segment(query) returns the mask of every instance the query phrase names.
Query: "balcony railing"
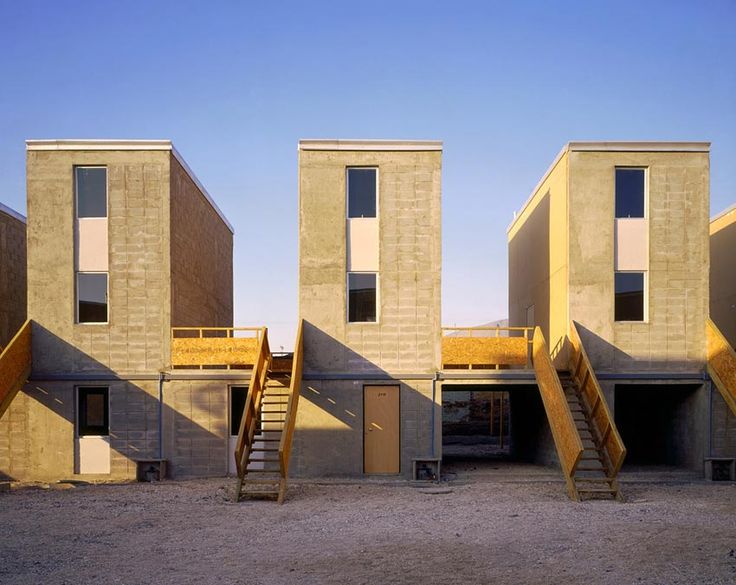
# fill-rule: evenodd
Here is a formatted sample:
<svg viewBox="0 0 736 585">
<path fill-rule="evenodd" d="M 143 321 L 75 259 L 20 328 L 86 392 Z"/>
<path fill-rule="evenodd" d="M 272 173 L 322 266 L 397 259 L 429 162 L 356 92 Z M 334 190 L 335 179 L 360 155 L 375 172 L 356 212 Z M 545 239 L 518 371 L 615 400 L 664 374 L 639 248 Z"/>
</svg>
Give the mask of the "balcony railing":
<svg viewBox="0 0 736 585">
<path fill-rule="evenodd" d="M 176 327 L 171 330 L 171 362 L 173 368 L 188 369 L 243 369 L 252 368 L 258 355 L 259 342 L 266 332 L 266 327 L 239 327 L 235 328 L 215 327 Z"/>
<path fill-rule="evenodd" d="M 531 368 L 531 350 L 533 329 L 526 327 L 443 327 L 442 332 L 442 367 L 446 369 L 492 369 Z"/>
</svg>

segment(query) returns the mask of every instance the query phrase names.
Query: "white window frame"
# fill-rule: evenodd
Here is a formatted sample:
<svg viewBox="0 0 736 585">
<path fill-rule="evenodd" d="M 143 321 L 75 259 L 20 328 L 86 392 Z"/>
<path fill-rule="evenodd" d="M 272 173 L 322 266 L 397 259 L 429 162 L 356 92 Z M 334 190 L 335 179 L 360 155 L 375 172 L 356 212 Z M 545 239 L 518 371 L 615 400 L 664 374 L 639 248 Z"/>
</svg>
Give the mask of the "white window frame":
<svg viewBox="0 0 736 585">
<path fill-rule="evenodd" d="M 109 290 L 110 292 L 110 276 L 109 272 L 79 271 L 75 271 L 75 323 L 79 325 L 107 325 L 110 323 L 111 307 Z M 94 322 L 80 321 L 79 314 L 79 304 L 80 300 L 79 293 L 79 275 L 87 275 L 89 274 L 103 274 L 107 277 L 106 286 L 107 321 L 103 322 Z"/>
<path fill-rule="evenodd" d="M 346 273 L 345 289 L 346 291 L 346 303 L 345 307 L 346 315 L 346 321 L 348 324 L 369 325 L 374 325 L 380 323 L 380 275 L 378 272 L 368 271 L 370 272 L 362 271 L 350 271 Z M 374 274 L 376 277 L 376 316 L 375 321 L 350 321 L 349 307 L 350 297 L 349 278 L 351 274 Z"/>
<path fill-rule="evenodd" d="M 379 205 L 380 195 L 379 166 L 367 165 L 363 166 L 359 165 L 351 165 L 345 167 L 345 215 L 346 219 L 374 219 L 378 220 L 380 211 Z M 349 200 L 349 171 L 353 169 L 362 170 L 375 170 L 376 176 L 376 190 L 375 194 L 376 200 L 376 213 L 375 218 L 350 217 Z"/>
<path fill-rule="evenodd" d="M 649 280 L 648 271 L 634 270 L 624 270 L 618 271 L 614 270 L 614 299 L 613 307 L 614 311 L 613 319 L 614 323 L 633 324 L 649 323 Z M 616 298 L 615 275 L 620 273 L 623 274 L 643 274 L 643 320 L 616 320 L 615 316 Z"/>
<path fill-rule="evenodd" d="M 109 174 L 107 165 L 74 165 L 73 169 L 74 179 L 75 212 L 75 217 L 77 220 L 96 219 L 102 219 L 98 218 L 79 217 L 78 183 L 77 172 L 78 169 L 85 169 L 104 168 L 106 172 L 105 173 L 105 218 L 109 220 Z"/>
<path fill-rule="evenodd" d="M 649 166 L 644 166 L 614 165 L 614 219 L 649 219 Z M 616 212 L 616 171 L 620 169 L 625 170 L 644 170 L 644 202 L 643 206 L 644 210 L 644 214 L 642 218 L 617 217 Z"/>
</svg>

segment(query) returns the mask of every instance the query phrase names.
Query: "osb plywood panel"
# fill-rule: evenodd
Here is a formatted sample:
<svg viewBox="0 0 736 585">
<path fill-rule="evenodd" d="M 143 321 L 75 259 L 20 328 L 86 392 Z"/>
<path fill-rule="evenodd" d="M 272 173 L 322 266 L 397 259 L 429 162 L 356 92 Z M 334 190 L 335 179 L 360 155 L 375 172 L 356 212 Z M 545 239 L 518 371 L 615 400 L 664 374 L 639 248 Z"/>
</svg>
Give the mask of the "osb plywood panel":
<svg viewBox="0 0 736 585">
<path fill-rule="evenodd" d="M 257 354 L 258 340 L 254 338 L 173 338 L 171 348 L 172 366 L 227 365 L 249 365 L 255 362 Z"/>
<path fill-rule="evenodd" d="M 563 470 L 568 477 L 572 477 L 583 450 L 583 446 L 571 414 L 568 403 L 561 385 L 556 371 L 552 363 L 547 346 L 541 331 L 537 328 L 534 336 L 533 351 L 533 359 L 535 374 Z"/>
<path fill-rule="evenodd" d="M 447 365 L 486 365 L 490 364 L 509 365 L 523 365 L 527 364 L 528 348 L 528 340 L 522 337 L 472 338 L 468 337 L 442 337 L 442 364 Z"/>
<path fill-rule="evenodd" d="M 713 322 L 709 318 L 706 327 L 708 370 L 713 380 L 734 414 L 736 414 L 736 354 Z"/>
<path fill-rule="evenodd" d="M 14 394 L 25 381 L 30 372 L 31 364 L 31 322 L 27 320 L 19 331 L 0 355 L 0 417 L 8 406 Z"/>
</svg>

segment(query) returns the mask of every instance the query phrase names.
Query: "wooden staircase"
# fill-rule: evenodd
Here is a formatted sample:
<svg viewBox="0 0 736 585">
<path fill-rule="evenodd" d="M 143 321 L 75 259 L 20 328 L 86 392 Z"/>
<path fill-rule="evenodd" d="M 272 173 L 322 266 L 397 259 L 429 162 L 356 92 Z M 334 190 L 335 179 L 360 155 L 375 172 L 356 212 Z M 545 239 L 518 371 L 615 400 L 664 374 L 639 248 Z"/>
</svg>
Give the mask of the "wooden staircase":
<svg viewBox="0 0 736 585">
<path fill-rule="evenodd" d="M 0 353 L 0 418 L 5 414 L 11 403 L 30 375 L 32 362 L 31 342 L 32 338 L 32 321 L 27 320 L 8 344 Z"/>
<path fill-rule="evenodd" d="M 581 393 L 577 380 L 572 379 L 569 372 L 558 372 L 560 380 L 571 414 L 575 423 L 575 427 L 583 447 L 583 451 L 572 478 L 579 499 L 585 498 L 589 499 L 612 498 L 623 501 L 617 478 L 610 466 L 602 442 L 591 414 L 591 410 L 585 398 Z"/>
<path fill-rule="evenodd" d="M 234 501 L 239 501 L 242 496 L 259 497 L 275 497 L 279 503 L 283 503 L 287 486 L 289 460 L 300 390 L 302 367 L 302 323 L 298 328 L 294 354 L 291 359 L 280 357 L 275 359 L 268 349 L 267 332 L 265 328 L 259 344 L 258 357 L 254 366 L 235 453 L 238 470 L 238 478 Z"/>
<path fill-rule="evenodd" d="M 712 380 L 732 412 L 736 416 L 736 354 L 726 339 L 711 319 L 708 319 L 706 325 L 707 359 L 707 370 Z"/>
<path fill-rule="evenodd" d="M 617 477 L 627 451 L 622 442 L 578 333 L 576 324 L 571 321 L 569 335 L 566 340 L 569 346 L 569 371 L 558 372 L 555 368 L 544 337 L 539 327 L 535 328 L 533 340 L 533 364 L 538 385 L 553 437 L 570 498 L 574 500 L 597 498 L 613 498 L 623 501 Z"/>
</svg>

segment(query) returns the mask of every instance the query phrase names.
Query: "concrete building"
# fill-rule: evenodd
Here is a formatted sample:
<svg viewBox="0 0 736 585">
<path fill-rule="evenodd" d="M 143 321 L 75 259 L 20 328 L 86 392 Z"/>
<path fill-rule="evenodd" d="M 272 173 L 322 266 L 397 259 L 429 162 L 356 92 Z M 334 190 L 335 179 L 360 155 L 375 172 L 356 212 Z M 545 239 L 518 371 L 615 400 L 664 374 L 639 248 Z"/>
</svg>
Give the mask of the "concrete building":
<svg viewBox="0 0 736 585">
<path fill-rule="evenodd" d="M 511 325 L 539 326 L 548 341 L 557 370 L 568 370 L 571 348 L 570 323 L 574 321 L 620 435 L 627 450 L 626 461 L 631 464 L 665 464 L 703 472 L 705 461 L 714 456 L 716 437 L 723 434 L 719 455 L 736 456 L 736 429 L 722 429 L 711 413 L 725 404 L 706 380 L 706 329 L 709 313 L 709 143 L 570 142 L 564 147 L 508 229 L 509 255 L 509 316 Z"/>
<path fill-rule="evenodd" d="M 710 226 L 710 316 L 732 347 L 736 347 L 736 204 L 711 219 Z"/>
<path fill-rule="evenodd" d="M 0 349 L 7 345 L 26 319 L 26 218 L 0 202 Z"/>
<path fill-rule="evenodd" d="M 430 141 L 335 140 L 300 140 L 298 149 L 299 163 L 299 315 L 304 321 L 304 375 L 292 459 L 294 472 L 302 476 L 397 474 L 410 477 L 414 458 L 440 457 L 440 396 L 434 378 L 440 367 L 440 323 L 441 229 L 440 194 L 442 142 Z"/>
<path fill-rule="evenodd" d="M 136 477 L 136 461 L 166 459 L 173 477 L 221 475 L 227 472 L 232 432 L 228 432 L 230 386 L 248 383 L 249 373 L 223 372 L 212 374 L 174 370 L 177 357 L 172 358 L 176 327 L 231 328 L 233 315 L 232 268 L 233 229 L 169 140 L 30 140 L 27 144 L 28 252 L 28 316 L 31 326 L 14 350 L 16 369 L 0 363 L 6 392 L 22 372 L 23 358 L 30 367 L 28 380 L 0 420 L 0 471 L 10 479 L 49 480 L 84 474 L 89 477 L 122 478 Z"/>
</svg>

